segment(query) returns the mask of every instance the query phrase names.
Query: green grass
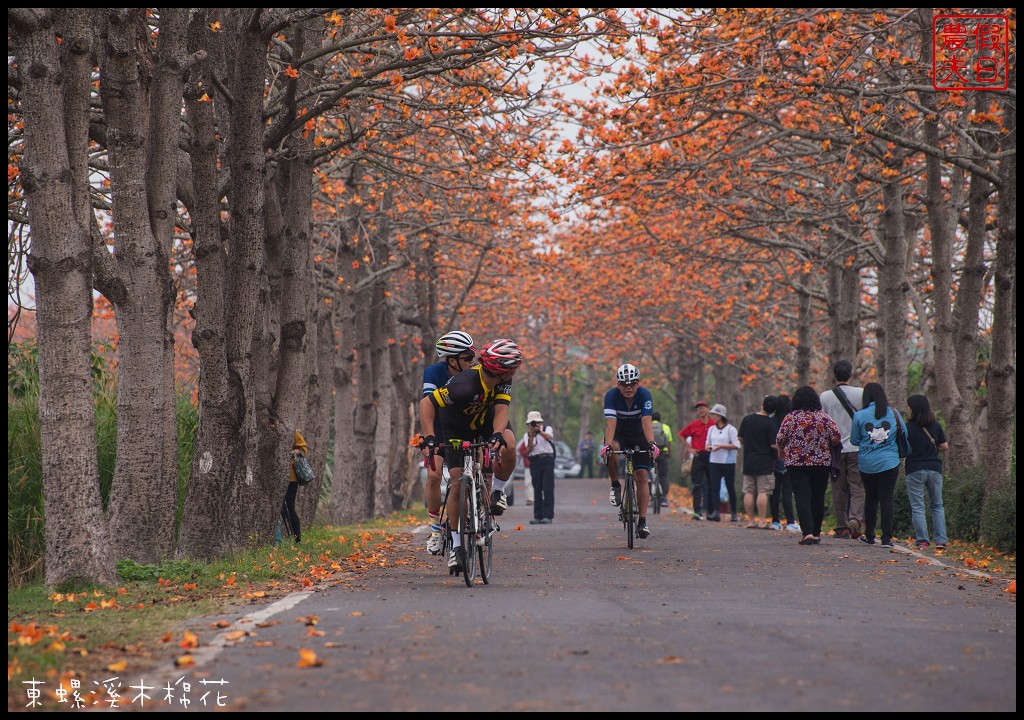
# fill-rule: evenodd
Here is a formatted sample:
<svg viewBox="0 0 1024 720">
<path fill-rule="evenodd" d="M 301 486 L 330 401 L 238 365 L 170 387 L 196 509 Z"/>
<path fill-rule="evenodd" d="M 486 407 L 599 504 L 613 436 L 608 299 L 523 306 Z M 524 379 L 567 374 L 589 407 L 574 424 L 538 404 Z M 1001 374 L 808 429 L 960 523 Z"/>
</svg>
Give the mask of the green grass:
<svg viewBox="0 0 1024 720">
<path fill-rule="evenodd" d="M 375 567 L 394 548 L 393 535 L 423 522 L 424 512 L 399 512 L 388 518 L 354 526 L 336 527 L 314 527 L 303 533 L 303 542 L 297 545 L 287 540 L 279 545 L 248 551 L 227 559 L 207 563 L 195 561 L 171 561 L 156 565 L 141 565 L 128 561 L 117 563 L 122 582 L 119 587 L 67 586 L 51 592 L 38 581 L 8 590 L 8 631 L 9 697 L 24 698 L 23 679 L 74 675 L 84 678 L 99 678 L 113 663 L 127 662 L 126 670 L 134 674 L 186 652 L 179 647 L 187 621 L 201 616 L 238 614 L 237 608 L 263 602 L 322 583 L 339 582 L 369 566 Z M 198 632 L 201 643 L 210 639 L 217 630 Z"/>
</svg>

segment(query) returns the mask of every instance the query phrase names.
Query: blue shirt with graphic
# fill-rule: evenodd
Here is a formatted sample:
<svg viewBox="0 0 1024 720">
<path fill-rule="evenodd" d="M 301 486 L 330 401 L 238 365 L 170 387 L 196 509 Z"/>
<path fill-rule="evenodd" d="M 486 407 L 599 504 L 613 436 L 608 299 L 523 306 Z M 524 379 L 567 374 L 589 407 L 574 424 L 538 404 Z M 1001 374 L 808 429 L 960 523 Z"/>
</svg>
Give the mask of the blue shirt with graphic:
<svg viewBox="0 0 1024 720">
<path fill-rule="evenodd" d="M 626 398 L 616 386 L 606 393 L 604 400 L 604 418 L 616 418 L 616 436 L 627 434 L 642 433 L 642 417 L 646 416 L 651 417 L 653 410 L 653 399 L 651 394 L 646 388 L 639 386 L 631 402 L 627 402 Z"/>
<path fill-rule="evenodd" d="M 890 407 L 882 418 L 875 418 L 875 404 L 873 402 L 853 415 L 850 442 L 859 447 L 859 468 L 862 472 L 873 473 L 880 473 L 898 466 L 900 462 L 896 440 L 896 431 L 897 423 L 907 432 L 906 425 L 901 416 Z"/>
</svg>

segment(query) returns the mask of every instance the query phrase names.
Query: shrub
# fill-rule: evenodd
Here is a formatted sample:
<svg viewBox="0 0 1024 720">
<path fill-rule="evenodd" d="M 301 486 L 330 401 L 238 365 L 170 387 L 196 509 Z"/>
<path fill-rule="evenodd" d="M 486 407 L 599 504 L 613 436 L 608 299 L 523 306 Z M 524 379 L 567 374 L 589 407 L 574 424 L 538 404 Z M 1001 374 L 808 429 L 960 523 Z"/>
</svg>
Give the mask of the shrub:
<svg viewBox="0 0 1024 720">
<path fill-rule="evenodd" d="M 1010 482 L 986 497 L 984 507 L 981 514 L 981 539 L 1002 552 L 1016 554 L 1016 488 L 1014 483 Z"/>
<path fill-rule="evenodd" d="M 977 541 L 980 535 L 982 509 L 984 498 L 984 484 L 985 478 L 983 468 L 978 466 L 962 470 L 954 474 L 944 474 L 943 485 L 943 497 L 947 526 L 947 533 L 950 538 L 971 542 Z"/>
</svg>

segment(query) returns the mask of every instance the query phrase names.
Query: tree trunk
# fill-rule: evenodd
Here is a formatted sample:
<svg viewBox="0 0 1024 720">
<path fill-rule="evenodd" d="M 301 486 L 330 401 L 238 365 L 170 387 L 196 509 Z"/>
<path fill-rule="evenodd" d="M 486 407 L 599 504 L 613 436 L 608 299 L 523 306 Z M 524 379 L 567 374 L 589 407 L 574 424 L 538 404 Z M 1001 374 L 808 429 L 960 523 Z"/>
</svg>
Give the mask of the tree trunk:
<svg viewBox="0 0 1024 720">
<path fill-rule="evenodd" d="M 811 279 L 808 272 L 801 275 L 797 293 L 797 341 L 796 364 L 797 386 L 810 385 L 810 373 L 812 346 L 811 334 L 812 330 L 811 326 L 812 318 L 809 286 Z"/>
<path fill-rule="evenodd" d="M 92 242 L 89 227 L 78 221 L 73 187 L 85 188 L 88 178 L 72 180 L 68 154 L 69 145 L 80 146 L 87 132 L 88 116 L 81 112 L 65 133 L 61 82 L 73 85 L 77 94 L 88 91 L 87 63 L 70 64 L 62 73 L 52 11 L 9 11 L 9 33 L 20 76 L 25 145 L 20 170 L 32 232 L 32 246 L 28 261 L 35 283 L 39 342 L 40 420 L 45 527 L 45 581 L 50 587 L 69 580 L 112 585 L 117 579 L 100 498 L 90 360 L 90 322 L 92 311 Z"/>
<path fill-rule="evenodd" d="M 988 430 L 985 435 L 986 481 L 986 503 L 1002 501 L 993 495 L 1016 480 L 1011 475 L 1015 440 L 1016 364 L 1015 342 L 1016 320 L 1016 184 L 1015 140 L 1016 122 L 1015 102 L 1003 100 L 1005 134 L 1003 136 L 1002 157 L 999 167 L 1000 181 L 997 212 L 995 278 L 992 338 L 992 349 L 987 384 L 989 403 Z M 982 533 L 983 538 L 987 529 L 983 524 Z"/>
<path fill-rule="evenodd" d="M 108 44 L 101 67 L 101 93 L 106 121 L 117 270 L 127 294 L 115 302 L 120 351 L 117 404 L 117 460 L 109 505 L 111 542 L 115 556 L 153 565 L 170 556 L 173 550 L 178 486 L 173 320 L 175 290 L 170 274 L 170 254 L 176 216 L 176 169 L 185 43 L 185 11 L 170 9 L 161 16 L 152 94 L 147 91 L 149 84 L 145 15 L 139 10 L 110 10 L 107 37 Z"/>
<path fill-rule="evenodd" d="M 907 335 L 906 330 L 907 302 L 906 293 L 909 287 L 906 277 L 906 245 L 903 188 L 895 183 L 886 183 L 882 188 L 884 207 L 881 219 L 881 234 L 884 251 L 884 256 L 879 272 L 878 309 L 878 341 L 880 382 L 885 389 L 890 406 L 905 409 L 907 396 Z"/>
<path fill-rule="evenodd" d="M 178 547 L 179 557 L 217 558 L 243 548 L 271 541 L 279 507 L 272 507 L 272 499 L 280 497 L 280 483 L 266 480 L 267 474 L 260 473 L 260 434 L 258 404 L 260 399 L 258 355 L 266 343 L 266 294 L 263 208 L 265 204 L 262 106 L 265 75 L 265 45 L 251 10 L 234 11 L 229 25 L 238 27 L 236 48 L 230 53 L 231 133 L 227 164 L 231 174 L 229 252 L 232 262 L 224 275 L 207 277 L 211 284 L 199 287 L 199 304 L 206 294 L 227 299 L 223 316 L 226 402 L 209 407 L 200 406 L 200 431 L 196 445 L 194 469 L 200 469 L 188 485 Z M 199 345 L 203 374 L 208 356 Z M 221 358 L 210 358 L 216 366 Z M 281 461 L 286 473 L 287 458 Z"/>
</svg>

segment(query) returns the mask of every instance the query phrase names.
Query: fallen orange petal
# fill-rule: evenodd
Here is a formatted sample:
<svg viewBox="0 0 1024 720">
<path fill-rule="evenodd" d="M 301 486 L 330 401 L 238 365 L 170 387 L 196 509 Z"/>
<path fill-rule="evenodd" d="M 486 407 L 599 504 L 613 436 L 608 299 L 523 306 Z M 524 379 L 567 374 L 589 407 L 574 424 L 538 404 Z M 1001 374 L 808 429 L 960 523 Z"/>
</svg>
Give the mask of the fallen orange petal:
<svg viewBox="0 0 1024 720">
<path fill-rule="evenodd" d="M 182 648 L 187 649 L 198 647 L 198 637 L 190 631 L 186 631 L 183 638 L 179 643 Z"/>
<path fill-rule="evenodd" d="M 520 524 L 521 525 L 517 525 L 514 529 L 516 531 L 524 531 L 524 526 Z"/>
<path fill-rule="evenodd" d="M 127 662 L 123 660 L 122 661 L 116 662 L 106 666 L 106 670 L 110 672 L 121 672 L 125 670 L 127 666 Z"/>
<path fill-rule="evenodd" d="M 300 668 L 317 667 L 322 666 L 323 662 L 318 658 L 313 650 L 306 648 L 299 649 L 300 658 L 296 666 Z"/>
<path fill-rule="evenodd" d="M 175 665 L 178 667 L 188 667 L 194 665 L 195 661 L 194 657 L 190 654 L 186 654 L 177 658 L 175 661 Z"/>
</svg>

